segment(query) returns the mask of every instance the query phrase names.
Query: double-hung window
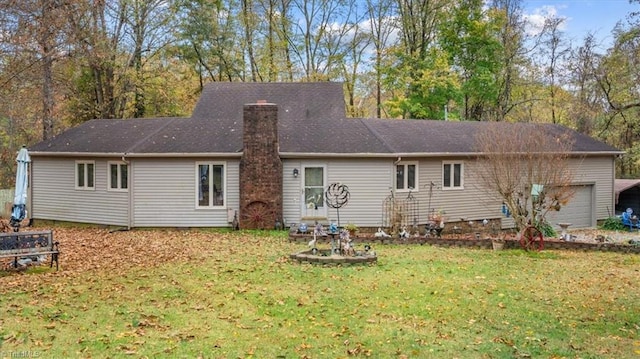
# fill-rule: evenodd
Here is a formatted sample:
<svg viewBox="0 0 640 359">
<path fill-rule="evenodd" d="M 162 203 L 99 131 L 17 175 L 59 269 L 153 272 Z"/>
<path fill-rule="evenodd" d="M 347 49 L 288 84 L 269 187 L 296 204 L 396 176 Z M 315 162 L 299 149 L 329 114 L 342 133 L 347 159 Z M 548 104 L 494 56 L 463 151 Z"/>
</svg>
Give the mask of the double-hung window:
<svg viewBox="0 0 640 359">
<path fill-rule="evenodd" d="M 396 190 L 416 190 L 418 187 L 418 166 L 416 162 L 411 162 L 401 163 L 396 164 Z"/>
<path fill-rule="evenodd" d="M 95 161 L 76 161 L 75 172 L 75 179 L 76 177 L 75 186 L 76 189 L 85 190 L 95 190 Z"/>
<path fill-rule="evenodd" d="M 443 162 L 443 177 L 442 181 L 443 185 L 443 189 L 463 189 L 463 162 Z"/>
<path fill-rule="evenodd" d="M 197 207 L 204 208 L 225 206 L 225 167 L 224 163 L 197 163 L 196 170 L 197 193 L 196 194 L 197 202 Z"/>
<path fill-rule="evenodd" d="M 108 189 L 115 191 L 120 190 L 125 192 L 128 188 L 128 164 L 121 162 L 108 162 L 108 176 L 109 180 Z"/>
</svg>

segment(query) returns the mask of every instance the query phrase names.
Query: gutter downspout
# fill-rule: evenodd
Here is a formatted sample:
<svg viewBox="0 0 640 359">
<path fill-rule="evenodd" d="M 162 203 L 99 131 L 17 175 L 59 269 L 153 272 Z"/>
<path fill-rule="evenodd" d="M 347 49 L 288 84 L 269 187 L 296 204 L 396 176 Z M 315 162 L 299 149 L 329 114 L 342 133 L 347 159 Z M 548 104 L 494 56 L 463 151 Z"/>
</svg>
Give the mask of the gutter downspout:
<svg viewBox="0 0 640 359">
<path fill-rule="evenodd" d="M 27 168 L 28 177 L 27 175 L 28 182 L 27 185 L 27 193 L 28 191 L 26 207 L 27 213 L 29 220 L 28 225 L 31 226 L 33 225 L 33 170 L 32 161 L 29 161 Z"/>
<path fill-rule="evenodd" d="M 396 159 L 393 163 L 391 174 L 392 178 L 392 184 L 391 193 L 395 199 L 397 185 L 397 174 L 396 176 L 397 170 L 397 165 L 402 161 L 402 157 L 398 155 L 397 160 Z"/>
<path fill-rule="evenodd" d="M 128 192 L 127 190 L 128 195 L 127 218 L 127 230 L 130 230 L 132 228 L 132 224 L 133 218 L 132 220 L 133 206 L 132 202 L 133 194 L 133 189 L 131 185 L 132 181 L 133 171 L 131 164 L 131 162 L 126 159 L 127 153 L 124 153 L 121 158 L 124 163 L 127 164 L 128 169 L 127 184 Z"/>
</svg>

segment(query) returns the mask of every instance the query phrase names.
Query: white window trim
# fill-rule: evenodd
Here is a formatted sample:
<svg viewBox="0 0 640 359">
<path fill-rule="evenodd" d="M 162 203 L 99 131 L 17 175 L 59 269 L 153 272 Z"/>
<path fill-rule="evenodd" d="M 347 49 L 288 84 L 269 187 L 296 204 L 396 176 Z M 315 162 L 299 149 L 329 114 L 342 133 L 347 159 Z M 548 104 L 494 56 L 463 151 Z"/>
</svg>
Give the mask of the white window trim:
<svg viewBox="0 0 640 359">
<path fill-rule="evenodd" d="M 127 188 L 122 188 L 121 177 L 121 166 L 124 165 L 128 167 L 128 163 L 121 161 L 109 161 L 107 164 L 107 190 L 117 192 L 128 192 L 129 185 L 129 181 L 130 173 L 129 168 L 127 168 Z M 117 179 L 118 183 L 116 188 L 112 188 L 111 183 L 111 165 L 118 165 L 117 174 Z"/>
<path fill-rule="evenodd" d="M 226 209 L 227 205 L 227 194 L 228 190 L 227 186 L 227 166 L 226 162 L 214 161 L 202 161 L 196 162 L 194 171 L 195 177 L 195 209 Z M 223 166 L 223 193 L 222 197 L 223 205 L 212 205 L 203 206 L 199 204 L 199 194 L 200 176 L 199 169 L 201 165 L 216 166 Z M 210 203 L 214 202 L 213 201 L 213 197 L 210 197 Z"/>
<path fill-rule="evenodd" d="M 323 197 L 322 207 L 318 207 L 318 209 L 310 208 L 307 202 L 306 194 L 305 177 L 307 168 L 322 168 L 323 175 L 322 179 L 323 183 L 322 191 L 324 196 L 326 189 L 329 184 L 328 180 L 329 176 L 328 167 L 326 163 L 327 162 L 310 160 L 300 163 L 300 170 L 298 179 L 299 185 L 299 193 L 297 203 L 302 220 L 308 223 L 318 218 L 329 218 L 330 213 L 329 212 L 330 209 L 326 203 L 326 198 Z M 316 188 L 320 187 L 312 186 Z"/>
<path fill-rule="evenodd" d="M 393 174 L 394 184 L 393 182 L 395 192 L 419 192 L 419 161 L 402 161 L 394 164 L 393 169 Z M 397 166 L 402 165 L 405 167 L 404 172 L 404 177 L 403 181 L 404 181 L 405 188 L 401 189 L 397 189 Z M 408 182 L 408 165 L 415 165 L 415 188 L 410 188 L 407 186 Z"/>
<path fill-rule="evenodd" d="M 442 189 L 447 191 L 454 190 L 464 190 L 464 161 L 443 161 L 441 166 L 442 184 Z M 444 176 L 444 167 L 448 164 L 452 165 L 451 170 L 450 177 L 452 185 L 448 186 L 445 185 Z M 454 175 L 454 165 L 460 164 L 460 186 L 453 186 L 454 180 L 453 173 Z"/>
<path fill-rule="evenodd" d="M 77 160 L 74 164 L 74 186 L 76 190 L 91 191 L 95 191 L 96 185 L 96 168 L 95 161 L 85 161 Z M 78 165 L 83 164 L 85 168 L 84 176 L 85 174 L 84 180 L 85 186 L 78 186 Z M 87 165 L 89 164 L 93 165 L 93 174 L 92 172 L 93 180 L 93 187 L 88 187 L 87 185 L 89 177 L 87 171 Z"/>
</svg>

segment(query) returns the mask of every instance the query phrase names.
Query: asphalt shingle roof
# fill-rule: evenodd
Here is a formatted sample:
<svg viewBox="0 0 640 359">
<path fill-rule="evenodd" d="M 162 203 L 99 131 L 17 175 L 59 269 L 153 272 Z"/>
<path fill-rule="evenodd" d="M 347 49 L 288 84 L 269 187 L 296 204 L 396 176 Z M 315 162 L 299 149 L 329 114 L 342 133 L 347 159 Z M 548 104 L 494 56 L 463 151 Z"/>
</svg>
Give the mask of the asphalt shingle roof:
<svg viewBox="0 0 640 359">
<path fill-rule="evenodd" d="M 420 120 L 356 119 L 346 118 L 342 84 L 324 82 L 319 83 L 211 83 L 205 87 L 191 118 L 168 118 L 88 121 L 49 140 L 38 143 L 30 148 L 32 155 L 45 154 L 51 155 L 66 153 L 162 154 L 169 155 L 175 154 L 238 153 L 242 151 L 243 105 L 264 100 L 278 105 L 280 152 L 290 154 L 374 154 L 384 155 L 403 154 L 447 154 L 474 153 L 474 134 L 487 123 Z M 602 152 L 612 154 L 621 152 L 604 143 L 561 126 L 545 124 L 548 131 L 558 134 L 569 131 L 575 140 L 574 150 L 581 152 Z M 530 125 L 501 123 L 501 126 Z"/>
<path fill-rule="evenodd" d="M 399 153 L 440 153 L 448 154 L 477 152 L 475 145 L 475 135 L 489 123 L 474 121 L 448 121 L 426 120 L 397 120 L 367 119 L 363 121 L 374 131 L 379 134 L 382 140 L 388 145 L 392 152 Z M 548 133 L 556 138 L 573 138 L 573 152 L 620 152 L 615 148 L 595 139 L 562 126 L 553 124 L 513 123 L 504 122 L 492 123 L 492 125 L 507 127 L 512 126 L 518 127 L 523 131 L 531 131 L 544 129 Z"/>
<path fill-rule="evenodd" d="M 262 100 L 278 105 L 279 119 L 294 119 L 307 122 L 316 121 L 324 119 L 342 119 L 346 117 L 342 84 L 329 82 L 299 83 L 242 83 L 217 82 L 206 85 L 198 102 L 192 114 L 193 119 L 207 120 L 216 119 L 242 119 L 243 106 L 248 103 L 255 103 Z"/>
<path fill-rule="evenodd" d="M 172 122 L 181 119 L 171 118 L 156 118 L 150 119 L 124 120 L 120 119 L 103 119 L 91 120 L 70 129 L 48 140 L 39 143 L 31 147 L 29 151 L 39 152 L 93 153 L 128 153 L 141 141 L 155 135 L 158 131 Z"/>
</svg>

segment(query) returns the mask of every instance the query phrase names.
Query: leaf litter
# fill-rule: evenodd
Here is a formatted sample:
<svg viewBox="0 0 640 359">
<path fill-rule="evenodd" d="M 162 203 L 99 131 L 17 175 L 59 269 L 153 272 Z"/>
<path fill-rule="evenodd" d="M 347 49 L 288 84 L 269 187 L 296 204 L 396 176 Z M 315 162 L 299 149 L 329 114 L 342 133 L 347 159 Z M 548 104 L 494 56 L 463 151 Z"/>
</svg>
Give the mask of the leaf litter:
<svg viewBox="0 0 640 359">
<path fill-rule="evenodd" d="M 23 271 L 8 271 L 0 272 L 0 291 L 11 291 L 18 287 L 23 291 L 36 291 L 41 284 L 50 284 L 54 290 L 65 291 L 65 285 L 56 282 L 59 277 L 72 279 L 82 273 L 97 272 L 126 275 L 131 268 L 152 267 L 171 262 L 182 263 L 195 260 L 201 260 L 212 253 L 222 256 L 230 256 L 237 252 L 237 248 L 230 239 L 234 234 L 179 229 L 114 231 L 104 228 L 60 227 L 53 230 L 54 241 L 59 241 L 60 257 L 60 270 L 46 268 L 36 273 L 37 280 L 30 274 Z M 9 267 L 12 259 L 7 259 L 2 264 L 5 269 Z M 259 245 L 258 241 L 246 236 L 251 245 Z M 109 288 L 111 292 L 119 288 Z M 29 230 L 39 230 L 34 228 Z"/>
</svg>

